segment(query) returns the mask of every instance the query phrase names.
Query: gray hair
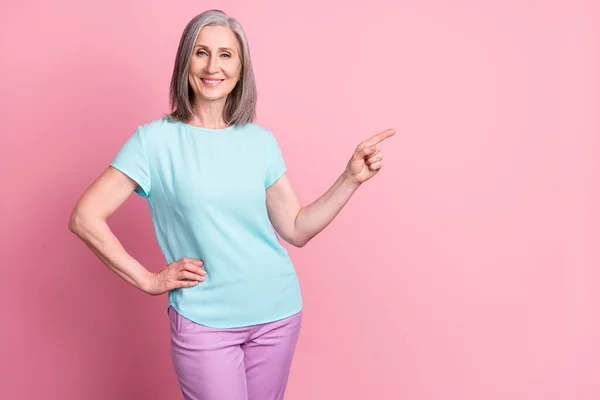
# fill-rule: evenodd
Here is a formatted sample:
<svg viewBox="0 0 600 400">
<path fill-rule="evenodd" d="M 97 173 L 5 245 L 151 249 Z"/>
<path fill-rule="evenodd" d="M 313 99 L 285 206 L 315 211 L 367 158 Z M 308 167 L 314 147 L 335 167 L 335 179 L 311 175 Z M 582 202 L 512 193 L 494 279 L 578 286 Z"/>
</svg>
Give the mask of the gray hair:
<svg viewBox="0 0 600 400">
<path fill-rule="evenodd" d="M 185 28 L 182 34 L 176 56 L 170 87 L 170 99 L 171 113 L 166 115 L 169 119 L 185 122 L 193 115 L 192 102 L 194 94 L 189 84 L 188 77 L 190 60 L 197 36 L 203 27 L 207 26 L 216 25 L 229 27 L 233 31 L 237 38 L 240 51 L 241 68 L 239 81 L 227 97 L 223 113 L 224 122 L 230 125 L 237 124 L 242 125 L 254 121 L 257 98 L 257 91 L 251 61 L 248 42 L 244 31 L 240 23 L 235 19 L 228 16 L 221 10 L 214 9 L 203 12 L 192 19 Z"/>
</svg>

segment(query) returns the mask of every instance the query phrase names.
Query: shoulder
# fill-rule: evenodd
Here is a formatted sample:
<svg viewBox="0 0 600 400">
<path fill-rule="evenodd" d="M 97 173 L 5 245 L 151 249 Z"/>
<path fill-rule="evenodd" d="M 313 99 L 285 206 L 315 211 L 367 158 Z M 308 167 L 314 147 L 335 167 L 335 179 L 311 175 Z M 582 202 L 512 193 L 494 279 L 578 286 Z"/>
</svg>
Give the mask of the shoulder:
<svg viewBox="0 0 600 400">
<path fill-rule="evenodd" d="M 138 126 L 137 129 L 141 135 L 146 136 L 156 135 L 158 133 L 163 132 L 167 130 L 173 129 L 176 123 L 175 121 L 172 121 L 165 117 L 161 118 L 155 119 Z"/>
<path fill-rule="evenodd" d="M 159 148 L 180 128 L 179 123 L 166 117 L 162 117 L 149 121 L 137 126 L 136 131 L 144 145 L 149 148 Z"/>
<path fill-rule="evenodd" d="M 236 129 L 245 136 L 256 142 L 254 143 L 270 146 L 273 140 L 274 140 L 274 136 L 270 130 L 266 127 L 262 125 L 255 123 L 247 123 L 243 125 L 238 125 Z"/>
<path fill-rule="evenodd" d="M 251 122 L 243 125 L 237 125 L 236 129 L 245 131 L 250 132 L 261 135 L 265 135 L 271 134 L 269 130 L 263 126 L 256 123 Z"/>
<path fill-rule="evenodd" d="M 276 136 L 275 136 L 270 128 L 263 125 L 261 125 L 254 123 L 250 123 L 246 125 L 249 125 L 248 129 L 251 130 L 256 133 L 256 135 L 269 144 L 275 141 L 276 141 Z"/>
</svg>

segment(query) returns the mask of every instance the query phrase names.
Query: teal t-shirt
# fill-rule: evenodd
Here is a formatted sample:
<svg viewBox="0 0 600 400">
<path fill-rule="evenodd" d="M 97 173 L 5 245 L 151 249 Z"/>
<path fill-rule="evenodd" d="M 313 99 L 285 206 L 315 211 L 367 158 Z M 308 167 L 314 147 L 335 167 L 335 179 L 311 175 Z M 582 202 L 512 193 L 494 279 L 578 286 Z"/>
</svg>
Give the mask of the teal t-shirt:
<svg viewBox="0 0 600 400">
<path fill-rule="evenodd" d="M 266 189 L 286 172 L 284 160 L 276 139 L 270 131 L 254 123 L 214 130 L 191 126 L 165 117 L 139 126 L 123 145 L 110 165 L 126 174 L 139 184 L 134 192 L 147 199 L 158 244 L 168 264 L 185 257 L 203 260 L 207 273 L 206 280 L 192 287 L 175 289 L 169 292 L 169 304 L 185 317 L 197 323 L 216 328 L 243 327 L 282 319 L 301 311 L 302 305 L 299 282 L 293 264 L 269 220 L 266 205 Z"/>
</svg>

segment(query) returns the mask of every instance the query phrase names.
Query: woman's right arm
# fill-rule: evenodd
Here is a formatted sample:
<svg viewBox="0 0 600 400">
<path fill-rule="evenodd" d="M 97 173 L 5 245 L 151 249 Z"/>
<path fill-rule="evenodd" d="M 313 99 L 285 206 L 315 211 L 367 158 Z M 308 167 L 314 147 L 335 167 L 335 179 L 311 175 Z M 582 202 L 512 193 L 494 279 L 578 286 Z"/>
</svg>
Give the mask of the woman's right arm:
<svg viewBox="0 0 600 400">
<path fill-rule="evenodd" d="M 106 266 L 135 287 L 147 293 L 151 284 L 152 274 L 137 261 L 129 255 L 109 228 L 106 219 L 119 208 L 134 191 L 137 185 L 135 181 L 117 169 L 109 166 L 91 185 L 83 194 L 74 207 L 69 222 L 69 229 L 79 237 L 97 256 Z"/>
</svg>

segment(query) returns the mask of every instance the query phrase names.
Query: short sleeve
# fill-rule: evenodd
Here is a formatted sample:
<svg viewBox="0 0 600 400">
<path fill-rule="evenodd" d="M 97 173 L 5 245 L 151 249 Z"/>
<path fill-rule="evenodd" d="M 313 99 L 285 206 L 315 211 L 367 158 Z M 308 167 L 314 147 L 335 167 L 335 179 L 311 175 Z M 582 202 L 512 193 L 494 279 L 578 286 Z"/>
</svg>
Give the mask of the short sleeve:
<svg viewBox="0 0 600 400">
<path fill-rule="evenodd" d="M 268 152 L 268 163 L 265 181 L 265 189 L 270 186 L 285 173 L 287 169 L 284 160 L 283 156 L 276 139 L 272 133 L 268 132 L 269 151 Z"/>
<path fill-rule="evenodd" d="M 110 165 L 128 176 L 138 184 L 134 192 L 145 198 L 149 197 L 151 191 L 150 170 L 146 149 L 140 131 L 140 127 L 138 127 L 132 136 L 130 136 L 120 149 Z"/>
</svg>

